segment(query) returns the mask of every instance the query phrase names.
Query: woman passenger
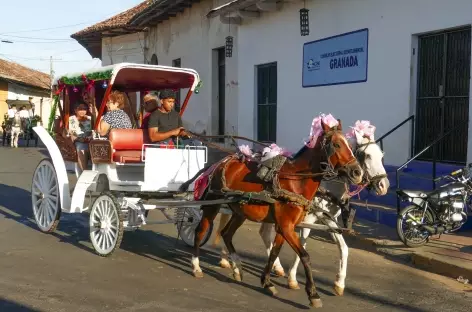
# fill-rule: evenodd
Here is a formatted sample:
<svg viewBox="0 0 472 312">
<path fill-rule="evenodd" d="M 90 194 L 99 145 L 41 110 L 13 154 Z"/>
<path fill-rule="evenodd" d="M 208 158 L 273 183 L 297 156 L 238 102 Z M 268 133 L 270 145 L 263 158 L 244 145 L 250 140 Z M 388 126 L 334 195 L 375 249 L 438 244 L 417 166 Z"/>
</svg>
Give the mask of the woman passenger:
<svg viewBox="0 0 472 312">
<path fill-rule="evenodd" d="M 102 117 L 98 127 L 97 131 L 101 136 L 108 137 L 110 130 L 119 128 L 124 129 L 131 129 L 132 125 L 131 121 L 129 117 L 123 109 L 125 104 L 125 97 L 124 93 L 117 91 L 113 91 L 110 95 L 107 103 L 107 107 L 108 111 Z"/>
<path fill-rule="evenodd" d="M 91 117 L 87 115 L 87 111 L 91 111 L 91 107 L 87 106 L 83 101 L 79 101 L 75 109 L 75 115 L 69 117 L 69 133 L 74 144 L 76 148 L 78 156 L 78 163 L 79 167 L 83 172 L 87 167 L 89 155 L 88 141 L 92 138 L 92 132 Z"/>
</svg>

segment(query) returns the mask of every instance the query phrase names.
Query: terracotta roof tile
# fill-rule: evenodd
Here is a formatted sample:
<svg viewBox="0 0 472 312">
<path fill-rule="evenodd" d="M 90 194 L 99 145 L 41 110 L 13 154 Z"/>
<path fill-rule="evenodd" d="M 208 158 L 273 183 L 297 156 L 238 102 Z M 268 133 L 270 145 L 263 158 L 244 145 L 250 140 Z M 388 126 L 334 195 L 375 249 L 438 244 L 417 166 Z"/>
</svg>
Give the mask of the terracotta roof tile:
<svg viewBox="0 0 472 312">
<path fill-rule="evenodd" d="M 0 79 L 4 78 L 4 79 L 22 83 L 31 86 L 38 87 L 44 89 L 50 90 L 50 75 L 21 65 L 16 63 L 0 59 Z"/>
<path fill-rule="evenodd" d="M 72 38 L 78 38 L 88 34 L 113 29 L 125 27 L 132 18 L 143 11 L 153 3 L 154 1 L 146 0 L 132 8 L 125 11 L 108 19 L 93 25 L 71 35 Z"/>
</svg>

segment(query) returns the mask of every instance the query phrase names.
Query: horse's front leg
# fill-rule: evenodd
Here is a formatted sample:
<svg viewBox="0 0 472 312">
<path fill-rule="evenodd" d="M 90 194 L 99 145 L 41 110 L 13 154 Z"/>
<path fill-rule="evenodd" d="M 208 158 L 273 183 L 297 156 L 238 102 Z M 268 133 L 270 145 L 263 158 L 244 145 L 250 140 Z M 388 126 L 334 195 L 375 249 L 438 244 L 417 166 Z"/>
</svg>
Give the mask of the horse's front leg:
<svg viewBox="0 0 472 312">
<path fill-rule="evenodd" d="M 280 227 L 284 238 L 287 242 L 298 255 L 304 267 L 306 279 L 306 287 L 305 287 L 311 306 L 318 308 L 322 307 L 322 302 L 320 297 L 317 292 L 315 283 L 313 277 L 312 269 L 311 268 L 310 257 L 308 253 L 302 245 L 295 231 L 295 224 L 288 224 L 280 225 Z"/>
<path fill-rule="evenodd" d="M 237 214 L 233 214 L 227 225 L 225 227 L 221 232 L 221 235 L 228 251 L 229 251 L 229 256 L 231 260 L 231 265 L 233 273 L 233 276 L 236 281 L 242 281 L 243 275 L 243 270 L 241 261 L 235 250 L 232 240 L 235 233 L 240 226 L 245 222 L 246 218 Z"/>
<path fill-rule="evenodd" d="M 336 276 L 336 279 L 334 283 L 334 291 L 336 295 L 341 296 L 344 294 L 345 284 L 345 280 L 347 273 L 348 247 L 342 235 L 337 233 L 331 233 L 331 236 L 338 246 L 340 253 L 340 257 L 339 270 Z M 338 228 L 335 222 L 330 220 L 326 222 L 330 225 L 330 226 L 334 228 Z"/>
<path fill-rule="evenodd" d="M 261 237 L 266 248 L 267 255 L 270 256 L 271 250 L 273 246 L 273 242 L 275 238 L 274 232 L 273 231 L 274 225 L 270 223 L 261 223 L 259 233 Z M 274 264 L 271 270 L 273 270 L 276 275 L 280 277 L 284 277 L 285 273 L 283 268 L 280 262 L 279 257 L 277 257 L 274 262 Z"/>
<path fill-rule="evenodd" d="M 288 283 L 288 288 L 296 290 L 300 289 L 297 279 L 297 270 L 300 260 L 299 256 L 295 253 L 293 261 L 291 266 L 289 270 Z M 301 245 L 306 249 L 306 242 L 311 230 L 307 228 L 305 228 L 301 230 L 300 241 Z M 307 214 L 303 221 L 304 223 L 313 224 L 317 221 L 317 217 L 313 214 Z"/>
</svg>

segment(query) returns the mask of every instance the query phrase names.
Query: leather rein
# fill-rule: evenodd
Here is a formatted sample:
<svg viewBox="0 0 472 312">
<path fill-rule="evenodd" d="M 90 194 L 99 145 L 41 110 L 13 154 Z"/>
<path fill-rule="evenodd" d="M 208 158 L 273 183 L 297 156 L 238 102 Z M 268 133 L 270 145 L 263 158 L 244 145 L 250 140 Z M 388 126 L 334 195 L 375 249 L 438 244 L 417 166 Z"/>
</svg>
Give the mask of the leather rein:
<svg viewBox="0 0 472 312">
<path fill-rule="evenodd" d="M 333 134 L 337 132 L 342 132 L 339 130 L 332 130 L 328 132 L 323 134 L 323 138 L 322 147 L 327 157 L 327 163 L 320 163 L 320 165 L 325 165 L 325 168 L 319 173 L 295 173 L 283 172 L 279 170 L 275 171 L 280 175 L 286 176 L 310 178 L 322 176 L 328 179 L 334 178 L 338 175 L 334 167 L 331 163 L 329 159 L 335 153 L 329 151 L 334 151 L 334 149 L 331 142 L 328 143 L 327 141 Z M 195 137 L 207 145 L 223 152 L 230 154 L 235 154 L 234 150 L 227 149 L 220 146 L 214 143 L 209 142 L 208 139 L 213 139 L 230 138 L 235 146 L 237 146 L 236 139 L 244 140 L 250 142 L 266 147 L 270 147 L 270 145 L 257 141 L 245 137 L 226 135 L 206 136 L 187 131 L 190 137 Z M 339 168 L 343 168 L 347 166 L 357 160 L 355 158 Z M 262 162 L 256 159 L 251 159 L 251 161 L 255 162 L 261 165 L 265 165 Z"/>
</svg>

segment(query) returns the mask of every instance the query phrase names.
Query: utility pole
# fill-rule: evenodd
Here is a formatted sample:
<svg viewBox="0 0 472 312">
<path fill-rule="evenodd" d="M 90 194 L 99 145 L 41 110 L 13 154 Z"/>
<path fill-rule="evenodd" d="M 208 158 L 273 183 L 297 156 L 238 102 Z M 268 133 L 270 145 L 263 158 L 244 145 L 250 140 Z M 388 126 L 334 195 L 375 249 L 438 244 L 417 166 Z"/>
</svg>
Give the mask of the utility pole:
<svg viewBox="0 0 472 312">
<path fill-rule="evenodd" d="M 54 79 L 54 73 L 55 73 L 53 69 L 53 61 L 56 60 L 63 60 L 59 58 L 58 59 L 54 59 L 51 55 L 49 60 L 50 62 L 50 89 L 51 87 L 50 96 L 50 104 L 51 110 L 53 107 L 53 92 L 52 87 Z M 42 105 L 40 105 L 40 113 L 41 119 L 43 118 Z M 42 59 L 41 57 L 41 60 L 45 60 L 47 59 Z"/>
</svg>

